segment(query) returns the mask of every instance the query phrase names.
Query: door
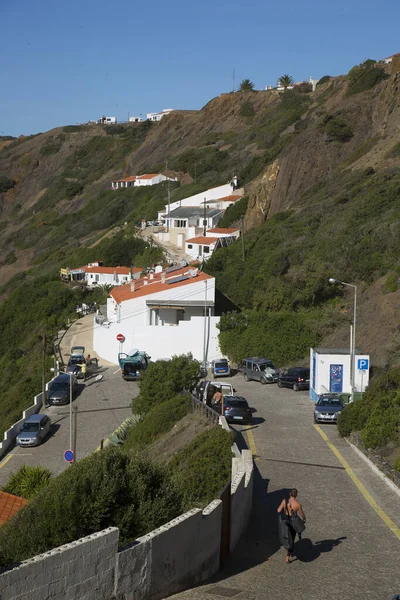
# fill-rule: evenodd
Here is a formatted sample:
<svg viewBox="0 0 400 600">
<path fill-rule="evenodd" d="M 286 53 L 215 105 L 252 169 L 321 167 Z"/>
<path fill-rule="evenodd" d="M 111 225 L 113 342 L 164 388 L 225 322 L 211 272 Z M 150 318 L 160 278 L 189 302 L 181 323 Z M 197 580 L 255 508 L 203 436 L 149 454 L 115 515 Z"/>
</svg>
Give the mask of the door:
<svg viewBox="0 0 400 600">
<path fill-rule="evenodd" d="M 177 246 L 181 248 L 183 247 L 183 234 L 179 233 L 177 235 Z"/>
<path fill-rule="evenodd" d="M 253 363 L 253 369 L 252 378 L 257 381 L 261 380 L 260 379 L 260 371 L 258 365 L 255 363 Z"/>
<path fill-rule="evenodd" d="M 330 367 L 330 383 L 329 390 L 330 392 L 341 393 L 343 390 L 343 364 L 331 364 Z"/>
</svg>

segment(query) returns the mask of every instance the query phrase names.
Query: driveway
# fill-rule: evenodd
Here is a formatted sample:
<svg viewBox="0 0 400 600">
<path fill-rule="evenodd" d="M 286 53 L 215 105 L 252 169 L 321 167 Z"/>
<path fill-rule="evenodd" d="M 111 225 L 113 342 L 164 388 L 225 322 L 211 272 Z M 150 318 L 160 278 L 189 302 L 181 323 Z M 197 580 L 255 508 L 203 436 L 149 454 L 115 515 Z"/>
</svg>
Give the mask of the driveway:
<svg viewBox="0 0 400 600">
<path fill-rule="evenodd" d="M 120 371 L 116 366 L 103 367 L 100 363 L 98 372 L 102 375 L 101 381 L 97 381 L 95 375 L 84 382 L 79 380 L 80 391 L 78 396 L 73 402 L 72 407 L 78 407 L 77 420 L 77 460 L 83 458 L 100 446 L 101 440 L 106 438 L 128 417 L 132 415 L 130 405 L 132 398 L 138 394 L 138 385 L 134 382 L 127 382 L 122 379 Z M 70 404 L 62 406 L 52 406 L 47 408 L 46 412 L 50 417 L 52 422 L 51 433 L 41 446 L 32 448 L 15 447 L 0 463 L 0 487 L 6 484 L 11 474 L 24 464 L 29 465 L 40 465 L 49 468 L 56 476 L 68 467 L 68 463 L 64 459 L 64 452 L 70 448 Z"/>
<path fill-rule="evenodd" d="M 216 600 L 226 597 L 250 600 L 320 600 L 325 597 L 334 600 L 391 600 L 395 593 L 400 593 L 400 497 L 379 478 L 337 433 L 335 425 L 326 425 L 315 428 L 313 422 L 313 403 L 309 400 L 307 392 L 295 392 L 272 385 L 263 386 L 256 382 L 245 383 L 239 374 L 231 380 L 239 395 L 243 395 L 255 409 L 253 426 L 237 428 L 255 455 L 255 473 L 253 513 L 248 529 L 232 555 L 219 573 L 205 585 L 171 596 L 176 600 Z M 302 540 L 295 543 L 296 560 L 291 565 L 285 565 L 285 552 L 279 546 L 276 509 L 283 497 L 288 497 L 290 487 L 297 487 L 307 518 L 307 527 Z"/>
</svg>

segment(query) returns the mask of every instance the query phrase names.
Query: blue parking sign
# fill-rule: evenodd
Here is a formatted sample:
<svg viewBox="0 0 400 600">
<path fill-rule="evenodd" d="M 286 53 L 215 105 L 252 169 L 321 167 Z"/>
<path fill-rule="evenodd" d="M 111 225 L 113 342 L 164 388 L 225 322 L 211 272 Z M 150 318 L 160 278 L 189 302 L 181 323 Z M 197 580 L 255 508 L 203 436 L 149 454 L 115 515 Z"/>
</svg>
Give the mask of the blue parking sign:
<svg viewBox="0 0 400 600">
<path fill-rule="evenodd" d="M 364 371 L 369 369 L 369 359 L 363 358 L 365 359 L 358 359 L 357 364 L 358 362 L 358 370 Z"/>
</svg>

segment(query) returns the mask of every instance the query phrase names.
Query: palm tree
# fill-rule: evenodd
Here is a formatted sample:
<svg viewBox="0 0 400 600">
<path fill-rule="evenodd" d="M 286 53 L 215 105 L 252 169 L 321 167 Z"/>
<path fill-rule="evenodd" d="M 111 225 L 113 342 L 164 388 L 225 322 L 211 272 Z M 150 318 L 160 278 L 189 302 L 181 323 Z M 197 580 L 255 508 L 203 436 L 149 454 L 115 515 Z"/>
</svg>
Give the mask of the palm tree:
<svg viewBox="0 0 400 600">
<path fill-rule="evenodd" d="M 240 84 L 239 89 L 240 92 L 248 92 L 253 91 L 254 87 L 254 83 L 252 82 L 248 79 L 244 79 Z"/>
<path fill-rule="evenodd" d="M 292 85 L 294 81 L 292 76 L 291 76 L 287 74 L 283 74 L 278 80 L 278 85 L 283 87 L 285 90 L 290 86 Z"/>
<path fill-rule="evenodd" d="M 50 470 L 41 466 L 22 465 L 17 471 L 12 474 L 7 484 L 2 489 L 2 491 L 25 498 L 25 499 L 30 500 L 39 493 L 39 491 L 48 485 L 52 475 Z"/>
</svg>

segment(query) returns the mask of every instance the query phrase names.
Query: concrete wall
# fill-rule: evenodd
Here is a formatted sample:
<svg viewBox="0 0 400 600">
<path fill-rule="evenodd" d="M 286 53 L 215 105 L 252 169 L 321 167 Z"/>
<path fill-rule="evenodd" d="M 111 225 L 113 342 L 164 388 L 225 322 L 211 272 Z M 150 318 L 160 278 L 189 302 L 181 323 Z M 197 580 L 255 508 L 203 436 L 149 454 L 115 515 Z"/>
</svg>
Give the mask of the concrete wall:
<svg viewBox="0 0 400 600">
<path fill-rule="evenodd" d="M 112 527 L 52 550 L 23 562 L 15 568 L 0 574 L 0 600 L 46 600 L 51 598 L 55 600 L 110 600 L 114 594 L 116 556 L 118 549 L 119 530 Z"/>
<path fill-rule="evenodd" d="M 186 198 L 181 200 L 176 201 L 170 204 L 170 209 L 171 213 L 174 209 L 181 207 L 195 207 L 202 206 L 203 200 L 209 201 L 228 196 L 232 194 L 232 188 L 230 184 L 224 184 L 197 194 Z M 160 221 L 162 215 L 168 212 L 168 204 L 165 205 L 165 210 L 158 212 L 158 218 Z M 211 206 L 214 207 L 214 204 Z"/>
<path fill-rule="evenodd" d="M 42 405 L 42 392 L 41 392 L 34 397 L 34 403 L 27 410 L 23 411 L 22 418 L 12 425 L 9 429 L 5 431 L 3 435 L 3 439 L 0 443 L 0 457 L 1 459 L 14 444 L 15 439 L 21 428 L 25 420 L 30 416 L 39 412 Z M 47 391 L 50 382 L 46 383 L 46 389 Z"/>
<path fill-rule="evenodd" d="M 131 327 L 128 320 L 123 320 L 119 323 L 111 323 L 107 326 L 94 325 L 93 340 L 93 347 L 98 356 L 114 364 L 118 364 L 118 351 L 129 353 L 134 349 L 139 349 L 147 352 L 153 360 L 170 358 L 175 355 L 191 352 L 194 358 L 203 361 L 204 317 L 192 317 L 191 321 L 180 321 L 178 325 L 153 326 L 147 325 L 137 325 Z M 220 317 L 210 317 L 209 321 L 210 325 L 208 360 L 211 361 L 221 356 L 218 338 L 219 331 L 217 327 Z M 123 349 L 119 350 L 120 345 L 115 338 L 120 332 L 125 336 L 125 342 L 121 345 Z"/>
<path fill-rule="evenodd" d="M 252 505 L 253 477 L 253 459 L 250 450 L 243 450 L 239 459 L 232 459 L 239 462 L 236 467 L 237 473 L 232 482 L 231 491 L 230 546 L 231 553 L 236 546 L 241 536 L 245 530 L 251 515 Z"/>
</svg>

